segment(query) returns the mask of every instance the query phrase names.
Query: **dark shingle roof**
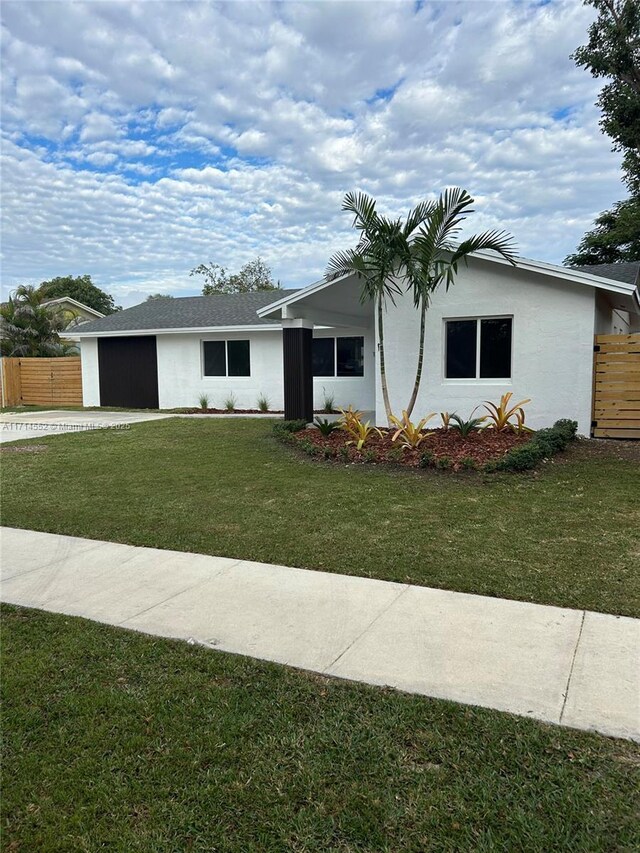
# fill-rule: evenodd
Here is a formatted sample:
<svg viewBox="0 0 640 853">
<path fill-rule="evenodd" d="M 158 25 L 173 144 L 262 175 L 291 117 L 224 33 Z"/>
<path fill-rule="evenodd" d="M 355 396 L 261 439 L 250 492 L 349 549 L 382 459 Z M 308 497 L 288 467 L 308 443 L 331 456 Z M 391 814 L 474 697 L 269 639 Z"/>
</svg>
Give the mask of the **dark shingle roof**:
<svg viewBox="0 0 640 853">
<path fill-rule="evenodd" d="M 296 291 L 289 289 L 285 291 L 271 291 L 160 299 L 151 300 L 82 325 L 81 331 L 83 335 L 109 332 L 185 328 L 205 328 L 223 326 L 273 325 L 279 321 L 259 318 L 256 313 L 258 309 L 270 304 Z"/>
<path fill-rule="evenodd" d="M 587 265 L 575 266 L 571 268 L 597 276 L 630 284 L 635 284 L 640 274 L 640 260 L 633 262 L 624 262 L 605 264 Z"/>
</svg>

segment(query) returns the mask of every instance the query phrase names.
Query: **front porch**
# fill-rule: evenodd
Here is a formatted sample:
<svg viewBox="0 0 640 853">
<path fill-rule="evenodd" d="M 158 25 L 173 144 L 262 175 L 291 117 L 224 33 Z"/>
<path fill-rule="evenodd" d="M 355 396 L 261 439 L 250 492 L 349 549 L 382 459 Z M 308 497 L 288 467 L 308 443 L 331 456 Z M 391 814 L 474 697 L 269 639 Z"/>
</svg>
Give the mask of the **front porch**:
<svg viewBox="0 0 640 853">
<path fill-rule="evenodd" d="M 360 302 L 360 284 L 355 276 L 349 276 L 330 282 L 322 281 L 302 292 L 292 294 L 258 312 L 260 316 L 280 320 L 283 328 L 284 406 L 285 419 L 312 421 L 314 409 L 323 409 L 325 399 L 333 399 L 335 407 L 343 408 L 349 405 L 373 414 L 375 410 L 376 381 L 374 313 L 372 302 Z"/>
</svg>

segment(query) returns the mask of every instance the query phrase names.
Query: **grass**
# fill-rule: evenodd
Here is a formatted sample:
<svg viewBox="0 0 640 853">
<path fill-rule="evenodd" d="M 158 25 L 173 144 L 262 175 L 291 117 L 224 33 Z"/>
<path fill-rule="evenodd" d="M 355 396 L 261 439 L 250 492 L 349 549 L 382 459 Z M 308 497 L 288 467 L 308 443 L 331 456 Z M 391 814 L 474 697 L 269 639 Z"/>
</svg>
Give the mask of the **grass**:
<svg viewBox="0 0 640 853">
<path fill-rule="evenodd" d="M 2 610 L 4 736 L 3 849 L 23 851 L 115 851 L 159 853 L 188 850 L 251 853 L 290 851 L 404 851 L 633 851 L 640 845 L 637 817 L 640 751 L 631 743 L 549 726 L 509 715 L 329 679 L 173 641 L 157 639 L 64 616 L 4 606 Z"/>
<path fill-rule="evenodd" d="M 637 568 L 640 551 L 640 457 L 608 443 L 584 442 L 534 474 L 481 476 L 324 463 L 304 458 L 273 440 L 269 421 L 251 420 L 170 419 L 134 425 L 128 430 L 105 430 L 37 439 L 49 449 L 32 453 L 3 452 L 3 521 L 6 525 L 155 547 L 206 553 L 413 583 L 461 591 L 634 616 L 640 616 L 640 593 Z"/>
</svg>

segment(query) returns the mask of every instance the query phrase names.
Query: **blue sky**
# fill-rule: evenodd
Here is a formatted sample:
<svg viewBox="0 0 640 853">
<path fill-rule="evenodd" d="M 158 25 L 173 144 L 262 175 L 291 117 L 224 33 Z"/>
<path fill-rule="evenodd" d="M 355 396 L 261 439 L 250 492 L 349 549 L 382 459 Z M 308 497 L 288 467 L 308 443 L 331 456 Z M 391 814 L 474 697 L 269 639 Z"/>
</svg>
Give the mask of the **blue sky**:
<svg viewBox="0 0 640 853">
<path fill-rule="evenodd" d="M 449 185 L 465 186 L 478 202 L 470 228 L 501 227 L 513 232 L 522 255 L 558 263 L 574 247 L 597 213 L 625 195 L 620 179 L 619 158 L 598 128 L 597 83 L 569 57 L 584 40 L 594 11 L 578 2 L 475 0 L 468 2 L 159 2 L 46 2 L 5 0 L 2 6 L 2 295 L 20 283 L 35 283 L 56 275 L 89 273 L 125 307 L 156 291 L 186 296 L 199 291 L 188 270 L 209 259 L 234 270 L 259 253 L 285 286 L 301 286 L 320 277 L 332 252 L 354 241 L 340 204 L 345 191 L 359 189 L 373 194 L 388 213 L 398 214 Z"/>
</svg>

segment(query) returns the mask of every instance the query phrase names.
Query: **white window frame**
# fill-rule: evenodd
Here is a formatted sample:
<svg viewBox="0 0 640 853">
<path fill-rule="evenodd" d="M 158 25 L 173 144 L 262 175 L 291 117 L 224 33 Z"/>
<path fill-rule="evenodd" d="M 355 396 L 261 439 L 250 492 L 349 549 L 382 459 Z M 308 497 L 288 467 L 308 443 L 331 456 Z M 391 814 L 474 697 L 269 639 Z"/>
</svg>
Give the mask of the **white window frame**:
<svg viewBox="0 0 640 853">
<path fill-rule="evenodd" d="M 229 380 L 243 382 L 251 379 L 253 363 L 252 354 L 252 342 L 250 338 L 243 337 L 229 337 L 221 338 L 217 337 L 201 338 L 200 345 L 201 379 L 209 381 L 216 381 Z M 230 376 L 228 370 L 228 343 L 231 341 L 248 341 L 249 345 L 249 365 L 250 371 L 248 376 Z M 225 344 L 225 375 L 209 375 L 205 373 L 205 367 L 204 344 L 211 342 L 221 342 Z"/>
<path fill-rule="evenodd" d="M 365 361 L 365 335 L 349 334 L 347 335 L 325 335 L 313 337 L 313 340 L 323 340 L 332 339 L 334 344 L 333 348 L 334 352 L 334 373 L 331 375 L 313 376 L 313 380 L 327 380 L 334 379 L 339 381 L 346 380 L 355 380 L 364 379 L 366 370 Z M 339 376 L 337 373 L 338 364 L 337 347 L 337 342 L 338 338 L 361 338 L 363 343 L 363 371 L 361 375 L 355 376 Z"/>
<path fill-rule="evenodd" d="M 514 316 L 510 314 L 493 314 L 489 315 L 443 317 L 442 350 L 442 378 L 444 382 L 453 384 L 468 383 L 491 385 L 500 384 L 511 384 L 513 377 L 513 370 L 515 325 Z M 511 346 L 509 370 L 509 377 L 480 377 L 481 331 L 481 320 L 511 319 Z M 450 378 L 446 376 L 447 360 L 447 322 L 476 321 L 476 377 Z"/>
</svg>

